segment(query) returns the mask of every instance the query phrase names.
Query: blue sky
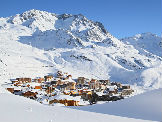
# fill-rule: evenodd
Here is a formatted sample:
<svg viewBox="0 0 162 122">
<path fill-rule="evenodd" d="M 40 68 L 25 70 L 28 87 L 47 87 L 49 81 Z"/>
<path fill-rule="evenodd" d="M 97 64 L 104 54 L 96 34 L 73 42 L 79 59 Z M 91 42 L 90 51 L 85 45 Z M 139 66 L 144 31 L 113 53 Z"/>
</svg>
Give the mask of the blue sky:
<svg viewBox="0 0 162 122">
<path fill-rule="evenodd" d="M 149 32 L 155 33 L 156 34 L 160 36 L 162 32 L 162 5 L 161 0 L 0 0 L 0 17 L 5 17 L 17 14 L 17 13 L 21 13 L 27 10 L 34 9 L 44 10 L 50 12 L 60 14 L 65 13 L 78 14 L 80 13 L 84 15 L 89 19 L 102 22 L 106 29 L 112 34 L 116 37 L 119 38 L 130 36 L 132 36 L 138 33 Z"/>
</svg>

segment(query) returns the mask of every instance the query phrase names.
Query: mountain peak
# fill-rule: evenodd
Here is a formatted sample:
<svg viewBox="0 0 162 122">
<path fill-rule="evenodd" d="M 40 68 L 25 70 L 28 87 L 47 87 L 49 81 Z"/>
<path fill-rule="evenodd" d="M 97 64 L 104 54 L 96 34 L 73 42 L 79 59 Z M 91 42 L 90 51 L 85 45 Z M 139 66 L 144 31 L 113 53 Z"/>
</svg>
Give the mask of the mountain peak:
<svg viewBox="0 0 162 122">
<path fill-rule="evenodd" d="M 30 9 L 32 10 L 28 10 L 22 13 L 22 14 L 27 13 L 41 13 L 46 11 L 43 11 L 35 9 Z"/>
<path fill-rule="evenodd" d="M 146 32 L 146 33 L 137 34 L 134 36 L 133 37 L 129 37 L 121 39 L 124 43 L 130 44 L 137 48 L 140 48 L 146 50 L 151 53 L 154 54 L 155 54 L 161 57 L 162 56 L 162 52 L 160 51 L 162 47 L 162 38 L 158 36 L 157 35 L 150 32 Z"/>
<path fill-rule="evenodd" d="M 157 35 L 150 32 L 146 32 L 146 33 L 137 34 L 133 37 L 140 38 L 144 38 L 157 37 Z"/>
<path fill-rule="evenodd" d="M 44 11 L 32 9 L 32 10 L 27 11 L 22 13 L 21 15 L 20 13 L 20 17 L 21 17 L 25 20 L 33 18 L 47 18 L 51 16 L 56 16 L 56 14 L 54 14 Z"/>
<path fill-rule="evenodd" d="M 89 29 L 91 31 L 97 31 L 94 29 L 98 29 L 102 33 L 103 31 L 103 34 L 108 34 L 108 33 L 104 27 L 102 23 L 98 22 L 94 22 L 90 20 L 89 20 L 84 16 L 82 14 L 78 14 L 74 15 L 65 13 L 63 14 L 57 14 L 44 11 L 33 9 L 26 11 L 20 14 L 18 14 L 14 16 L 9 17 L 7 21 L 8 22 L 15 25 L 20 25 L 20 24 L 24 26 L 32 28 L 33 30 L 38 29 L 42 31 L 44 31 L 52 29 L 56 30 L 57 29 L 63 29 L 67 30 L 71 29 L 75 31 L 77 31 L 78 29 L 79 32 L 85 30 Z M 89 34 L 91 33 L 90 31 Z"/>
<path fill-rule="evenodd" d="M 21 14 L 21 15 L 25 15 L 25 14 L 29 15 L 38 16 L 39 15 L 52 14 L 52 13 L 45 11 L 33 9 L 26 11 Z M 54 15 L 55 15 L 55 14 L 54 13 Z"/>
</svg>

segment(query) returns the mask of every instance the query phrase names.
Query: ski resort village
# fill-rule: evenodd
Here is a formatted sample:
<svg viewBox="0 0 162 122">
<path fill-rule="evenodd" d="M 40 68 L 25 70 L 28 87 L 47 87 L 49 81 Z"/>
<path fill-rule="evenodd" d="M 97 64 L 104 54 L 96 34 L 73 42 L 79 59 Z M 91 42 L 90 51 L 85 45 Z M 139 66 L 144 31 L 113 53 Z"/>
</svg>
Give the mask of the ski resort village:
<svg viewBox="0 0 162 122">
<path fill-rule="evenodd" d="M 59 71 L 58 70 L 56 78 L 52 75 L 48 75 L 43 78 L 39 77 L 34 79 L 28 78 L 21 78 L 11 79 L 11 83 L 3 85 L 7 90 L 16 95 L 18 95 L 33 99 L 43 104 L 48 104 L 52 105 L 55 104 L 59 104 L 67 106 L 79 106 L 96 104 L 97 102 L 116 101 L 122 99 L 124 99 L 124 97 L 129 97 L 133 92 L 129 85 L 122 85 L 121 83 L 117 82 L 111 82 L 107 80 L 90 79 L 82 77 L 78 77 L 78 79 L 73 80 L 71 75 L 66 72 Z"/>
</svg>

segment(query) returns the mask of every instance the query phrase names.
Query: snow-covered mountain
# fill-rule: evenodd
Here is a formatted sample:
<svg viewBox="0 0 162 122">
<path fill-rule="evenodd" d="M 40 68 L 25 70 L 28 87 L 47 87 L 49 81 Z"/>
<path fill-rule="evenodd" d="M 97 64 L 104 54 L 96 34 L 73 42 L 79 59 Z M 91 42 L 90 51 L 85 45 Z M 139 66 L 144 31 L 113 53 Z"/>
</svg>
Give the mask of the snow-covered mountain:
<svg viewBox="0 0 162 122">
<path fill-rule="evenodd" d="M 129 44 L 133 45 L 136 49 L 141 50 L 145 50 L 151 53 L 159 56 L 162 57 L 162 38 L 157 36 L 158 35 L 153 34 L 149 32 L 147 33 L 138 34 L 132 37 L 129 37 L 121 39 L 121 40 L 127 44 Z"/>
<path fill-rule="evenodd" d="M 7 18 L 7 23 L 14 24 L 12 25 L 17 26 L 22 25 L 31 29 L 32 31 L 32 36 L 27 38 L 25 37 L 21 37 L 20 41 L 27 44 L 31 43 L 31 45 L 39 48 L 43 48 L 47 49 L 52 48 L 67 48 L 80 47 L 93 46 L 94 44 L 95 43 L 103 41 L 107 41 L 109 39 L 113 38 L 111 34 L 107 32 L 101 23 L 88 20 L 87 18 L 80 14 L 78 15 L 64 14 L 60 15 L 52 14 L 47 12 L 36 10 L 32 10 L 19 14 L 15 16 Z"/>
<path fill-rule="evenodd" d="M 135 37 L 120 40 L 111 35 L 100 22 L 94 22 L 81 15 L 62 14 L 60 15 L 37 10 L 31 10 L 17 15 L 5 18 L 0 18 L 0 69 L 1 83 L 8 82 L 10 78 L 23 77 L 30 77 L 43 76 L 44 74 L 55 73 L 58 69 L 72 74 L 74 78 L 80 76 L 84 76 L 89 78 L 108 79 L 125 83 L 135 84 L 147 87 L 156 88 L 162 87 L 162 71 L 160 70 L 162 67 L 162 56 L 160 52 L 162 48 L 161 45 L 161 38 L 155 35 L 151 36 L 153 34 L 142 34 Z"/>
</svg>

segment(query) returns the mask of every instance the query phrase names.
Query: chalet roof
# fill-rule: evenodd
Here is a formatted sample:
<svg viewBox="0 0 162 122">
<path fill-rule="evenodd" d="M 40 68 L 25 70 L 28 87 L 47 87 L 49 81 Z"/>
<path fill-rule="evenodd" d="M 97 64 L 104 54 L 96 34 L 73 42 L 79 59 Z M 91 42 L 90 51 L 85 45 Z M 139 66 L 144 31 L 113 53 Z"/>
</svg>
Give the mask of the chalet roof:
<svg viewBox="0 0 162 122">
<path fill-rule="evenodd" d="M 39 83 L 31 82 L 33 83 L 24 83 L 23 86 L 25 86 L 29 85 L 33 87 L 42 85 Z"/>
<path fill-rule="evenodd" d="M 72 82 L 77 83 L 75 81 L 71 79 L 66 79 L 68 80 L 60 80 L 63 82 Z"/>
<path fill-rule="evenodd" d="M 115 91 L 113 90 L 118 88 L 117 87 L 116 85 L 111 86 L 107 85 L 107 88 L 109 88 L 109 91 Z"/>
<path fill-rule="evenodd" d="M 29 91 L 34 92 L 38 92 L 36 93 L 40 92 L 38 93 L 42 92 L 38 89 L 33 89 Z"/>
<path fill-rule="evenodd" d="M 105 95 L 105 93 L 101 92 L 97 92 L 95 93 L 99 96 Z"/>
<path fill-rule="evenodd" d="M 68 95 L 64 95 L 60 94 L 62 95 L 57 95 L 50 98 L 50 100 L 55 100 L 53 99 L 62 100 L 71 100 L 80 101 L 81 96 L 80 98 L 80 96 L 73 97 Z"/>
<path fill-rule="evenodd" d="M 70 79 L 69 78 L 69 82 L 72 82 L 76 83 L 74 80 Z"/>
<path fill-rule="evenodd" d="M 19 81 L 16 79 L 10 79 L 10 81 Z"/>
<path fill-rule="evenodd" d="M 21 90 L 22 87 L 14 87 L 14 90 Z"/>
</svg>

